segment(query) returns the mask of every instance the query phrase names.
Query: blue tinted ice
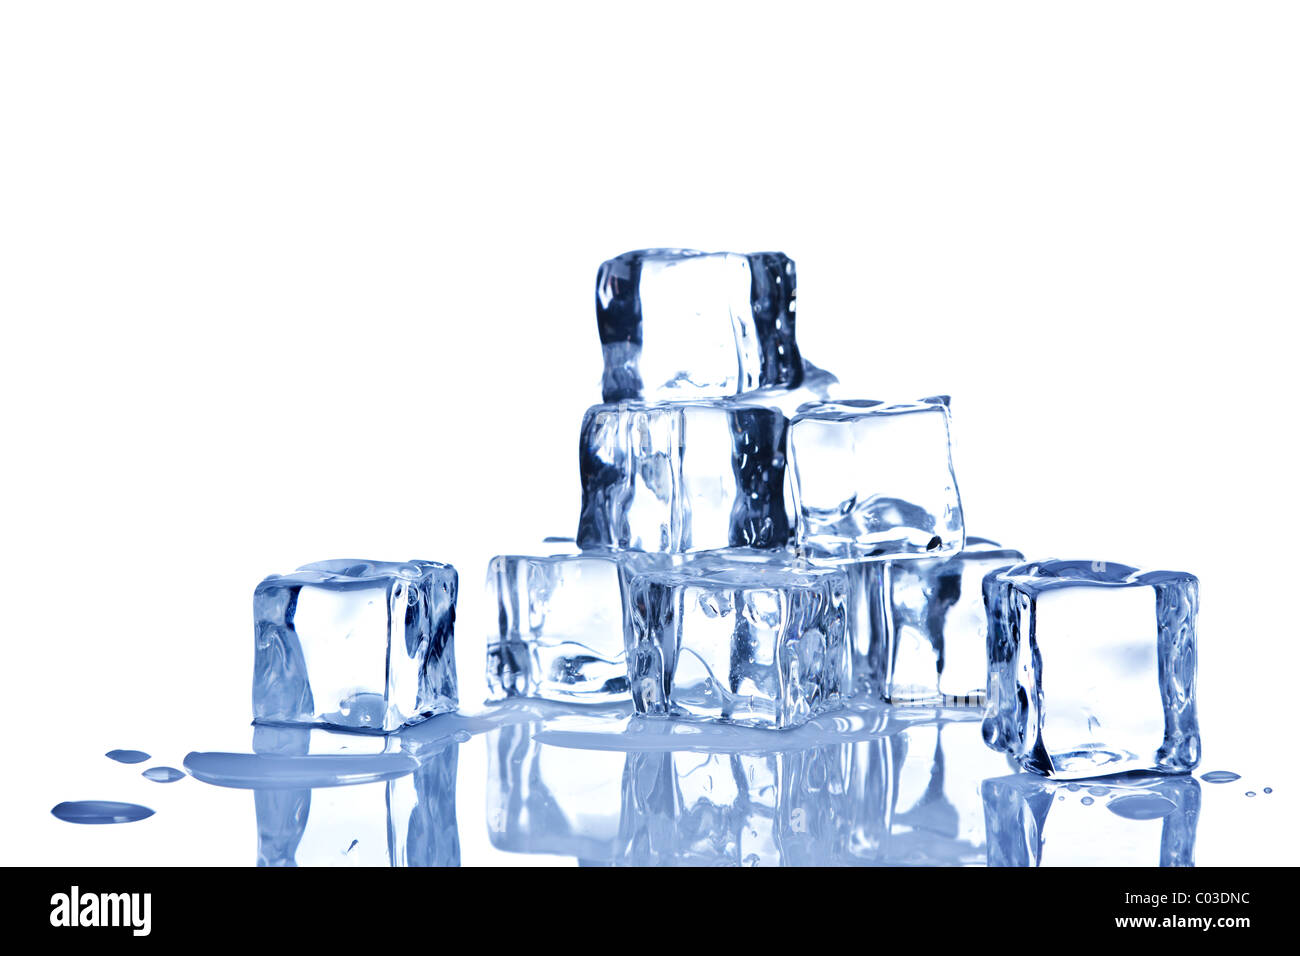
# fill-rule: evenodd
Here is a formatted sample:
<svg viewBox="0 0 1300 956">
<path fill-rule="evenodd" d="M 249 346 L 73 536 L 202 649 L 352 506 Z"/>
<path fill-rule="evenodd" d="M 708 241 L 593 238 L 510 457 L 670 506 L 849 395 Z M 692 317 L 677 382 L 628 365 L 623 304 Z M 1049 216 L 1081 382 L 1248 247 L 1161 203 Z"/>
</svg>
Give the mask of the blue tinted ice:
<svg viewBox="0 0 1300 956">
<path fill-rule="evenodd" d="M 1194 865 L 1194 848 L 1201 793 L 1195 778 L 1132 775 L 1069 784 L 1025 774 L 987 779 L 982 788 L 988 838 L 988 865 L 993 866 L 1135 866 L 1189 867 Z"/>
<path fill-rule="evenodd" d="M 453 639 L 457 585 L 456 571 L 449 565 L 420 561 L 393 563 L 341 560 L 306 565 L 293 574 L 269 576 L 254 590 L 255 664 L 253 691 L 254 718 L 261 721 L 322 724 L 389 732 L 414 719 L 456 708 L 457 697 Z"/>
<path fill-rule="evenodd" d="M 987 622 L 981 584 L 985 574 L 1023 561 L 1023 554 L 984 539 L 969 537 L 964 551 L 948 557 L 864 561 L 845 566 L 850 578 L 850 632 L 853 640 L 855 675 L 860 686 L 890 701 L 940 701 L 982 704 L 987 682 Z"/>
<path fill-rule="evenodd" d="M 502 555 L 491 559 L 488 571 L 488 598 L 495 610 L 496 633 L 489 635 L 487 653 L 487 681 L 493 697 L 532 696 L 561 701 L 592 702 L 627 699 L 628 690 L 623 633 L 623 607 L 618 558 L 610 553 L 590 552 L 551 556 Z"/>
<path fill-rule="evenodd" d="M 988 745 L 1011 755 L 1022 767 L 1040 774 L 1069 778 L 1145 770 L 1173 773 L 1191 771 L 1199 761 L 1200 743 L 1195 701 L 1198 582 L 1191 574 L 1166 571 L 1143 572 L 1115 563 L 1053 560 L 1019 565 L 985 579 L 984 592 L 988 612 L 989 696 L 983 727 Z"/>
<path fill-rule="evenodd" d="M 839 744 L 800 750 L 758 753 L 629 752 L 623 783 L 623 812 L 619 840 L 621 865 L 720 866 L 824 865 L 833 859 L 848 837 L 851 796 L 847 779 L 850 744 Z"/>
<path fill-rule="evenodd" d="M 630 688 L 637 712 L 650 715 L 684 715 L 764 727 L 785 728 L 799 725 L 851 692 L 851 661 L 845 630 L 847 582 L 842 570 L 812 567 L 783 553 L 733 552 L 688 558 L 669 568 L 633 568 L 626 574 L 625 621 Z"/>
<path fill-rule="evenodd" d="M 596 309 L 605 366 L 602 390 L 605 401 L 678 399 L 727 396 L 758 388 L 797 386 L 804 371 L 795 339 L 795 265 L 783 253 L 703 253 L 691 250 L 655 249 L 630 252 L 602 264 L 597 276 Z"/>
<path fill-rule="evenodd" d="M 269 788 L 264 785 L 254 791 L 258 836 L 258 866 L 459 866 L 460 852 L 455 799 L 458 745 L 453 743 L 441 749 L 420 754 L 414 771 L 384 781 L 312 788 Z M 306 753 L 308 736 L 304 729 L 297 738 L 281 740 L 281 756 Z M 335 762 L 354 758 L 336 757 Z"/>
<path fill-rule="evenodd" d="M 775 408 L 720 402 L 599 405 L 587 410 L 580 437 L 582 504 L 576 542 L 583 548 L 615 548 L 657 552 L 682 552 L 744 546 L 763 548 L 785 546 L 789 533 L 785 501 L 785 417 Z"/>
<path fill-rule="evenodd" d="M 805 405 L 789 424 L 788 445 L 799 545 L 811 556 L 850 558 L 954 552 L 963 547 L 964 532 L 962 510 L 949 451 L 949 414 L 945 398 L 895 404 L 867 401 L 846 401 Z"/>
<path fill-rule="evenodd" d="M 508 852 L 570 856 L 586 862 L 609 864 L 615 860 L 618 839 L 625 754 L 619 751 L 570 749 L 547 745 L 533 739 L 537 724 L 521 723 L 502 727 L 487 734 L 488 762 L 487 825 L 492 846 Z"/>
<path fill-rule="evenodd" d="M 987 774 L 1005 771 L 1005 760 L 983 746 L 977 721 L 954 722 L 938 719 L 917 724 L 890 736 L 854 742 L 851 766 L 852 824 L 844 862 L 856 865 L 976 865 L 985 863 L 985 822 L 979 782 Z"/>
</svg>

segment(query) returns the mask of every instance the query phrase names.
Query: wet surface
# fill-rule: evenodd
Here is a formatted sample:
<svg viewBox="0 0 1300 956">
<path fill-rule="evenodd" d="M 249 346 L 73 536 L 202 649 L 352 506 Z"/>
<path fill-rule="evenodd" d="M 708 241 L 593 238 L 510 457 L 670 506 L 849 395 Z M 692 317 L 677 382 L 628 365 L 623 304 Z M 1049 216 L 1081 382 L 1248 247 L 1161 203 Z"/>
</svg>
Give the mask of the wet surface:
<svg viewBox="0 0 1300 956">
<path fill-rule="evenodd" d="M 1200 776 L 1133 774 L 1066 782 L 1025 774 L 982 743 L 979 709 L 890 706 L 860 702 L 786 732 L 637 717 L 626 707 L 578 707 L 515 699 L 469 714 L 443 714 L 388 736 L 265 724 L 250 728 L 248 752 L 193 749 L 183 760 L 184 770 L 204 787 L 179 789 L 175 813 L 209 789 L 231 794 L 220 802 L 234 819 L 251 812 L 248 863 L 263 865 L 453 865 L 523 861 L 593 865 L 999 865 L 1194 865 L 1204 786 L 1247 804 L 1266 799 L 1272 787 L 1231 794 L 1220 785 L 1243 779 L 1233 771 L 1208 771 Z M 81 801 L 55 807 L 59 819 L 84 823 L 153 821 L 153 811 L 137 804 Z M 153 766 L 141 774 L 152 782 L 176 782 L 188 774 L 171 766 Z"/>
</svg>

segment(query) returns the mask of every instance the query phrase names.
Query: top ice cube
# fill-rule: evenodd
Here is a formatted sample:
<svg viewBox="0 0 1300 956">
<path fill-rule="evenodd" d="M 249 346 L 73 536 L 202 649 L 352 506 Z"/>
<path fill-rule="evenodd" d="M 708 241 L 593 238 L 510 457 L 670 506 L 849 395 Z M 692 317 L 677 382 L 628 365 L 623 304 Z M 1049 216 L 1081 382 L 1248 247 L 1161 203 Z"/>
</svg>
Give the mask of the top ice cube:
<svg viewBox="0 0 1300 956">
<path fill-rule="evenodd" d="M 709 253 L 680 249 L 649 249 L 625 253 L 600 265 L 596 291 L 597 320 L 604 356 L 603 398 L 605 402 L 723 397 L 761 388 L 799 386 L 804 370 L 795 339 L 795 263 L 781 252 Z"/>
</svg>

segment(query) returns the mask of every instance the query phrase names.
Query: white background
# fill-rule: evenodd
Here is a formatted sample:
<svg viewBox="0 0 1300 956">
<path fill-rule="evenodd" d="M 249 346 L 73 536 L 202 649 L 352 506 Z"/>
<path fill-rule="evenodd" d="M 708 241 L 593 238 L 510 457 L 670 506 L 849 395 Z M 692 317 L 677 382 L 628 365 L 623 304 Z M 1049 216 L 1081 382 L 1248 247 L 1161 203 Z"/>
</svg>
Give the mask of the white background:
<svg viewBox="0 0 1300 956">
<path fill-rule="evenodd" d="M 1279 861 L 1295 852 L 1292 697 L 1297 679 L 1295 362 L 1300 234 L 1300 16 L 1284 3 L 543 4 L 260 3 L 5 3 L 0 19 L 0 382 L 5 785 L 3 863 L 252 863 L 255 841 L 251 797 L 186 781 L 162 788 L 99 756 L 109 747 L 139 747 L 176 766 L 189 749 L 248 749 L 252 587 L 263 575 L 327 557 L 444 559 L 462 570 L 459 670 L 467 705 L 482 699 L 483 571 L 489 555 L 576 525 L 578 418 L 600 395 L 592 287 L 598 262 L 630 248 L 783 249 L 799 262 L 799 337 L 806 355 L 874 399 L 952 393 L 958 474 L 971 530 L 1040 556 L 1093 558 L 1190 570 L 1202 576 L 1201 695 L 1206 769 L 1231 768 L 1272 797 L 1233 801 L 1232 819 L 1201 826 L 1200 862 Z M 83 797 L 142 800 L 160 812 L 134 827 L 75 828 L 48 815 L 54 802 Z M 467 857 L 487 842 L 473 805 L 461 805 Z M 461 775 L 483 777 L 480 751 L 463 747 Z"/>
</svg>

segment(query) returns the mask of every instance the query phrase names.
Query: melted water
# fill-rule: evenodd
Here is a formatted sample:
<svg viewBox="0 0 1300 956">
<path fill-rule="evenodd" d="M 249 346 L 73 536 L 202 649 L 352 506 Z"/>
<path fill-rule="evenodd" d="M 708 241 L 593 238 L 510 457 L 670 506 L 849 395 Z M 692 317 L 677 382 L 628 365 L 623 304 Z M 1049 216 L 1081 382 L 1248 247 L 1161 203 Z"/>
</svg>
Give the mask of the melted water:
<svg viewBox="0 0 1300 956">
<path fill-rule="evenodd" d="M 142 776 L 154 782 L 161 783 L 172 783 L 184 778 L 185 776 L 184 772 L 171 767 L 161 766 L 156 767 L 152 767 L 142 772 Z"/>
<path fill-rule="evenodd" d="M 1177 809 L 1174 803 L 1164 797 L 1153 794 L 1141 794 L 1116 798 L 1107 804 L 1107 809 L 1121 817 L 1132 820 L 1151 820 L 1166 817 Z"/>
<path fill-rule="evenodd" d="M 143 762 L 149 759 L 151 755 L 145 752 L 137 750 L 121 749 L 115 749 L 106 753 L 105 756 L 114 761 L 127 764 L 134 764 Z"/>
<path fill-rule="evenodd" d="M 337 787 L 396 778 L 413 772 L 419 765 L 415 757 L 402 753 L 291 756 L 211 752 L 192 752 L 184 759 L 184 766 L 196 779 L 218 786 L 240 789 L 288 789 Z"/>
<path fill-rule="evenodd" d="M 1229 771 L 1220 770 L 1218 771 L 1211 771 L 1201 775 L 1201 779 L 1206 782 L 1214 784 L 1228 783 L 1240 779 L 1240 774 Z"/>
<path fill-rule="evenodd" d="M 134 822 L 153 816 L 154 810 L 136 804 L 108 801 L 86 800 L 63 802 L 52 808 L 51 812 L 56 818 L 70 823 L 100 825 Z"/>
</svg>

